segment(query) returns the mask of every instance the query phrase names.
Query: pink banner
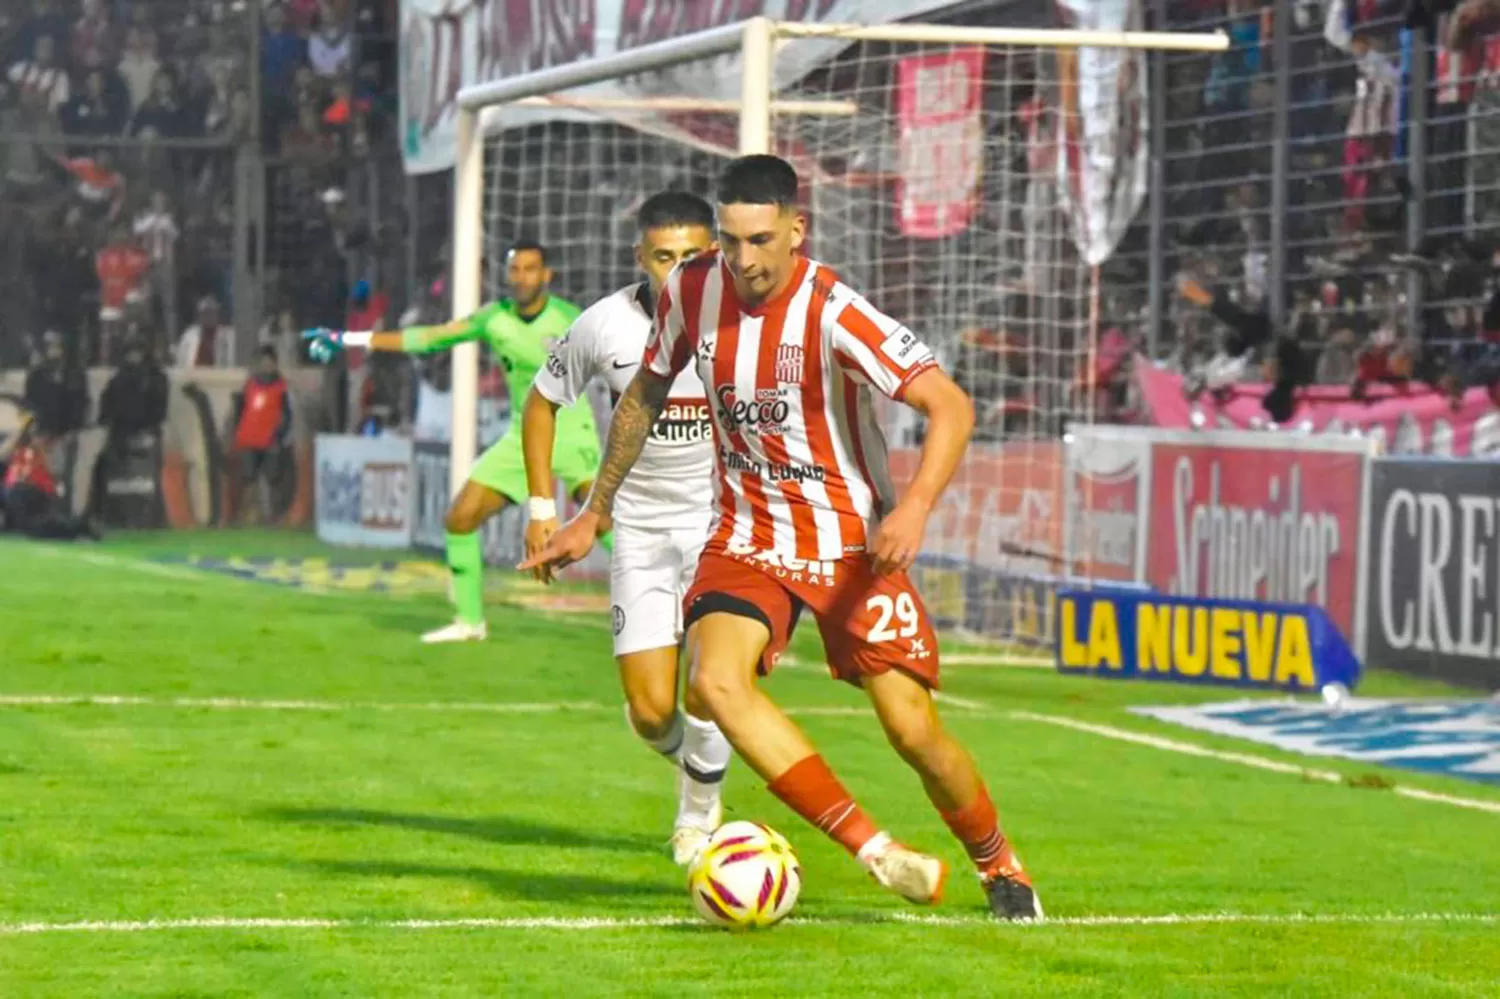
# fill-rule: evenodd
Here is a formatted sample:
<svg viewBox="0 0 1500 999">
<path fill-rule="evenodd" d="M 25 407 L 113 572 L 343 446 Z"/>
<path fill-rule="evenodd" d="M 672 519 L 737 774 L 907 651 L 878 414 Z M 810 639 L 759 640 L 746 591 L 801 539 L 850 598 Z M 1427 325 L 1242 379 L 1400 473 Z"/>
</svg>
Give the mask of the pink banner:
<svg viewBox="0 0 1500 999">
<path fill-rule="evenodd" d="M 1293 417 L 1278 429 L 1282 432 L 1347 433 L 1354 430 L 1379 438 L 1390 453 L 1464 456 L 1500 453 L 1500 415 L 1484 388 L 1469 389 L 1455 409 L 1447 396 L 1420 382 L 1402 389 L 1384 385 L 1369 386 L 1366 401 L 1353 400 L 1346 386 L 1312 386 L 1300 389 Z M 1207 392 L 1192 402 L 1183 395 L 1183 377 L 1158 369 L 1140 355 L 1133 366 L 1149 424 L 1169 428 L 1189 429 L 1197 426 L 1248 429 L 1267 429 L 1269 422 L 1260 402 L 1270 386 L 1262 384 L 1237 385 L 1221 405 Z M 1194 409 L 1202 413 L 1202 420 L 1195 424 Z"/>
<path fill-rule="evenodd" d="M 1345 637 L 1354 635 L 1365 461 L 1361 454 L 1294 450 L 1276 445 L 1275 435 L 1267 433 L 1264 447 L 1223 447 L 1204 434 L 1201 443 L 1152 442 L 1151 498 L 1147 512 L 1146 581 L 1172 595 L 1317 604 L 1327 609 Z"/>
<path fill-rule="evenodd" d="M 962 232 L 970 222 L 977 196 L 983 157 L 983 129 L 981 120 L 984 50 L 977 47 L 936 54 L 904 57 L 897 64 L 899 176 L 896 205 L 899 230 L 906 236 L 934 239 Z"/>
</svg>

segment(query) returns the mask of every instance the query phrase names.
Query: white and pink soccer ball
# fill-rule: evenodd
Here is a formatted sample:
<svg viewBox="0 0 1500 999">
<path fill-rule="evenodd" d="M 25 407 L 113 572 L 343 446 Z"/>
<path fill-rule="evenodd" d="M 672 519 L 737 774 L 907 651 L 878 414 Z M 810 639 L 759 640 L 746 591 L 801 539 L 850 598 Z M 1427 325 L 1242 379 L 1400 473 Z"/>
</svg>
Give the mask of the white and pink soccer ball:
<svg viewBox="0 0 1500 999">
<path fill-rule="evenodd" d="M 724 825 L 714 832 L 689 871 L 689 888 L 693 903 L 699 915 L 711 924 L 733 929 L 765 928 L 776 924 L 792 910 L 799 896 L 801 881 L 798 861 L 788 841 L 779 833 L 761 824 L 747 821 L 734 821 Z"/>
</svg>

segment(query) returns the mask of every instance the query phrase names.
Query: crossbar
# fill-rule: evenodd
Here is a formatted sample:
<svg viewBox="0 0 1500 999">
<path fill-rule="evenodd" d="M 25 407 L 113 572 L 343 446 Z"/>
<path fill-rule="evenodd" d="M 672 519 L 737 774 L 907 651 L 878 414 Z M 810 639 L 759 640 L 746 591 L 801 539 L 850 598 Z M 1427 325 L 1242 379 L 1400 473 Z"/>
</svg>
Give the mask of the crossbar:
<svg viewBox="0 0 1500 999">
<path fill-rule="evenodd" d="M 1228 51 L 1229 37 L 1222 32 L 1198 33 L 1002 28 L 897 23 L 878 25 L 769 22 L 773 39 L 800 39 L 1023 46 L 1066 48 L 1092 47 L 1210 52 Z M 747 25 L 767 19 L 757 18 L 631 48 L 599 59 L 582 60 L 462 88 L 457 99 L 462 110 L 475 111 L 489 105 L 508 104 L 525 98 L 583 87 L 622 76 L 653 71 L 672 65 L 741 51 Z"/>
<path fill-rule="evenodd" d="M 1125 32 L 1061 29 L 1030 29 L 893 23 L 877 25 L 778 22 L 774 29 L 777 37 L 839 40 L 1071 48 L 1087 47 L 1212 52 L 1229 50 L 1229 37 L 1222 32 L 1196 33 L 1130 31 Z"/>
<path fill-rule="evenodd" d="M 743 106 L 741 101 L 682 97 L 644 97 L 640 98 L 582 97 L 575 98 L 555 94 L 522 98 L 513 102 L 511 106 L 526 108 L 550 107 L 606 112 L 621 111 L 700 112 L 738 113 Z M 854 116 L 860 112 L 858 102 L 845 100 L 772 100 L 770 107 L 773 114 L 840 117 Z"/>
<path fill-rule="evenodd" d="M 457 100 L 461 109 L 473 111 L 488 105 L 510 103 L 524 97 L 567 90 L 626 75 L 646 72 L 690 60 L 707 58 L 740 51 L 745 30 L 742 22 L 631 48 L 601 59 L 577 61 L 482 84 L 471 85 L 460 90 Z"/>
</svg>

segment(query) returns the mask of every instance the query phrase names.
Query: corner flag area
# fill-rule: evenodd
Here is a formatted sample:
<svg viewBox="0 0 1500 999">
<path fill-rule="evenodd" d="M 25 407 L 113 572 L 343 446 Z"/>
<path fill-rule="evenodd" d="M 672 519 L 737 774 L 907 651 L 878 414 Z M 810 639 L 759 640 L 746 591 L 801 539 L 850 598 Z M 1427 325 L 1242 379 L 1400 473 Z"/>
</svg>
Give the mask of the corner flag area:
<svg viewBox="0 0 1500 999">
<path fill-rule="evenodd" d="M 1500 786 L 1363 759 L 1309 756 L 1132 711 L 1142 707 L 1189 709 L 1234 697 L 1242 725 L 1254 703 L 1285 704 L 1285 692 L 1160 683 L 1114 683 L 951 642 L 942 699 L 946 720 L 980 758 L 1006 824 L 1040 889 L 1049 919 L 1038 926 L 993 923 L 974 879 L 955 876 L 940 907 L 912 909 L 876 886 L 856 863 L 785 810 L 738 760 L 727 778 L 728 817 L 765 821 L 788 835 L 802 860 L 802 902 L 783 927 L 742 937 L 701 925 L 664 844 L 675 806 L 674 772 L 640 745 L 623 721 L 606 611 L 587 587 L 552 594 L 506 581 L 489 594 L 489 642 L 424 648 L 416 636 L 449 614 L 441 577 L 381 555 L 326 549 L 304 536 L 249 532 L 181 533 L 78 546 L 0 542 L 0 995 L 7 996 L 780 996 L 1478 996 L 1491 994 L 1500 957 Z M 886 744 L 864 698 L 827 677 L 811 627 L 768 683 L 883 826 L 965 871 L 960 849 Z M 1098 667 L 1141 619 L 1076 617 L 1071 639 Z M 1361 678 L 1368 698 L 1464 697 L 1464 691 L 1375 670 Z M 1281 637 L 1238 618 L 1241 643 Z"/>
</svg>

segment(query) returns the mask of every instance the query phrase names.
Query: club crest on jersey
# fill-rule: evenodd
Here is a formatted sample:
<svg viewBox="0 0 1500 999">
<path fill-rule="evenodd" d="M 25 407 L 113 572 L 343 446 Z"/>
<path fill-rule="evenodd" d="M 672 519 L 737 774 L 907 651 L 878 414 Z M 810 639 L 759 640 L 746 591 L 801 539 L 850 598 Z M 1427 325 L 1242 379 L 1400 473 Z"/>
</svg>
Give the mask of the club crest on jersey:
<svg viewBox="0 0 1500 999">
<path fill-rule="evenodd" d="M 812 585 L 834 586 L 837 563 L 831 560 L 808 560 L 757 549 L 747 542 L 731 541 L 726 546 L 727 555 L 741 561 L 753 564 L 780 579 L 786 579 L 792 582 L 805 582 Z"/>
<path fill-rule="evenodd" d="M 804 376 L 804 350 L 800 345 L 790 344 L 780 344 L 777 349 L 774 365 L 774 375 L 778 382 L 790 384 L 800 384 Z"/>
</svg>

